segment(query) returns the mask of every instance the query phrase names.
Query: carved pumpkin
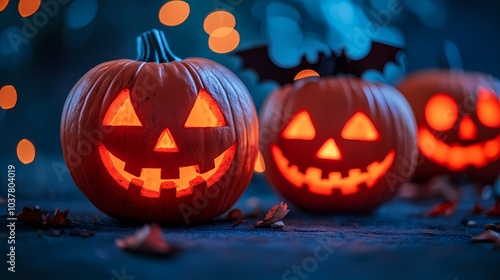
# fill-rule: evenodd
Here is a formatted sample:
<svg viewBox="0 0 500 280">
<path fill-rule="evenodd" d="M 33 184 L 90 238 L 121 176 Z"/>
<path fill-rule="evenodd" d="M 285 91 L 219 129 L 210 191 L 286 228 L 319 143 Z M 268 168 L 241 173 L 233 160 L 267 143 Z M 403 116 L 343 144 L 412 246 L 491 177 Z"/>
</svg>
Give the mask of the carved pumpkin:
<svg viewBox="0 0 500 280">
<path fill-rule="evenodd" d="M 171 54 L 163 33 L 153 29 L 138 38 L 139 56 L 136 61 L 123 59 L 100 64 L 83 76 L 72 89 L 66 102 L 62 118 L 61 137 L 64 157 L 74 181 L 85 195 L 101 210 L 112 216 L 122 219 L 171 223 L 204 221 L 223 213 L 238 199 L 250 181 L 258 150 L 258 132 L 257 115 L 250 96 L 244 85 L 232 72 L 215 62 L 199 58 L 180 60 Z"/>
<path fill-rule="evenodd" d="M 456 178 L 466 173 L 471 181 L 478 181 L 482 184 L 490 184 L 494 182 L 500 173 L 500 103 L 495 86 L 494 78 L 480 73 L 471 73 L 449 70 L 434 70 L 416 73 L 409 76 L 398 87 L 407 99 L 412 107 L 418 124 L 419 136 L 418 144 L 421 155 L 421 161 L 415 172 L 415 182 L 425 182 L 435 175 L 448 174 Z"/>
<path fill-rule="evenodd" d="M 403 182 L 412 175 L 414 164 L 409 160 L 416 151 L 416 124 L 410 108 L 403 96 L 396 90 L 388 85 L 372 84 L 356 78 L 308 78 L 274 91 L 266 100 L 261 113 L 261 149 L 266 165 L 266 174 L 272 185 L 289 201 L 306 210 L 329 213 L 359 213 L 372 211 L 392 197 Z"/>
</svg>

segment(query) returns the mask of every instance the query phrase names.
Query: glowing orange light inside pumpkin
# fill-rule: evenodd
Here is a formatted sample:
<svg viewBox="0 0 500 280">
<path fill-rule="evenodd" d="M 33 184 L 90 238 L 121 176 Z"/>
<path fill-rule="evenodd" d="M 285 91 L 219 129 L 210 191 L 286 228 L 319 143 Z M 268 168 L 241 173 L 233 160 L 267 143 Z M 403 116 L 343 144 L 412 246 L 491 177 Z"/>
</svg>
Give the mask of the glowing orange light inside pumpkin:
<svg viewBox="0 0 500 280">
<path fill-rule="evenodd" d="M 198 95 L 194 105 L 185 123 L 184 127 L 188 128 L 191 127 L 196 127 L 200 128 L 205 127 L 216 127 L 227 126 L 226 121 L 224 116 L 218 104 L 208 92 L 202 89 L 201 88 Z"/>
<path fill-rule="evenodd" d="M 34 145 L 28 140 L 27 139 L 23 139 L 18 143 L 16 151 L 18 158 L 23 164 L 28 164 L 34 161 L 35 157 L 36 154 Z"/>
<path fill-rule="evenodd" d="M 254 170 L 254 171 L 259 173 L 263 173 L 266 169 L 265 163 L 262 155 L 260 151 L 259 151 L 255 165 Z"/>
<path fill-rule="evenodd" d="M 323 171 L 315 167 L 308 167 L 305 173 L 300 172 L 296 165 L 290 165 L 289 160 L 285 157 L 280 149 L 275 145 L 271 145 L 271 152 L 274 160 L 279 170 L 284 177 L 297 188 L 307 185 L 310 192 L 321 195 L 332 195 L 333 189 L 339 189 L 343 195 L 349 195 L 358 192 L 360 183 L 366 183 L 368 188 L 373 187 L 378 180 L 387 173 L 395 158 L 395 151 L 391 150 L 381 162 L 374 162 L 366 167 L 367 172 L 363 172 L 358 168 L 348 170 L 348 177 L 342 177 L 342 172 L 329 172 L 327 178 L 323 178 Z"/>
<path fill-rule="evenodd" d="M 107 126 L 142 126 L 142 125 L 134 109 L 130 99 L 130 91 L 127 89 L 121 91 L 112 103 L 109 108 L 103 120 L 102 125 Z"/>
<path fill-rule="evenodd" d="M 295 116 L 290 122 L 287 126 L 282 133 L 282 137 L 286 139 L 312 140 L 316 137 L 316 132 L 313 124 L 310 118 L 310 116 L 306 111 L 302 111 Z"/>
<path fill-rule="evenodd" d="M 418 135 L 419 139 L 418 144 L 420 150 L 424 156 L 433 161 L 452 170 L 462 170 L 469 166 L 473 166 L 477 168 L 483 167 L 487 164 L 500 158 L 500 135 L 494 139 L 482 143 L 478 143 L 466 146 L 462 146 L 457 143 L 449 145 L 436 138 L 430 131 L 424 128 L 421 128 Z"/>
<path fill-rule="evenodd" d="M 326 141 L 318 151 L 317 153 L 317 157 L 321 159 L 338 160 L 342 159 L 342 157 L 339 149 L 333 138 L 331 138 Z"/>
<path fill-rule="evenodd" d="M 188 3 L 184 1 L 174 0 L 175 1 L 170 1 L 166 3 L 160 8 L 159 15 L 159 19 L 161 23 L 167 26 L 176 26 L 181 24 L 189 17 L 190 11 L 190 7 Z"/>
<path fill-rule="evenodd" d="M 9 2 L 9 0 L 0 0 L 0 12 L 4 10 L 7 6 Z"/>
<path fill-rule="evenodd" d="M 9 109 L 14 108 L 17 102 L 17 92 L 15 88 L 11 85 L 3 86 L 0 90 L 0 107 L 6 110 Z"/>
<path fill-rule="evenodd" d="M 154 151 L 163 152 L 178 152 L 178 148 L 172 135 L 169 129 L 167 127 L 162 133 L 159 138 L 157 143 L 154 149 Z"/>
<path fill-rule="evenodd" d="M 39 8 L 41 4 L 41 0 L 21 0 L 19 1 L 18 10 L 19 12 L 22 17 L 26 17 L 30 16 L 36 12 Z"/>
<path fill-rule="evenodd" d="M 452 97 L 447 94 L 440 93 L 433 96 L 428 102 L 425 108 L 425 115 L 427 122 L 429 126 L 436 130 L 441 131 L 451 130 L 456 122 L 458 118 L 458 105 Z"/>
<path fill-rule="evenodd" d="M 320 77 L 320 75 L 315 71 L 310 69 L 306 69 L 301 71 L 295 76 L 294 81 L 306 78 L 313 77 Z"/>
<path fill-rule="evenodd" d="M 478 95 L 477 108 L 477 115 L 479 119 L 485 126 L 493 128 L 500 128 L 500 100 L 494 92 L 489 89 L 480 87 Z"/>
<path fill-rule="evenodd" d="M 459 129 L 459 137 L 463 140 L 472 140 L 476 138 L 477 136 L 477 130 L 476 126 L 470 116 L 464 116 L 460 124 Z"/>
<path fill-rule="evenodd" d="M 364 113 L 358 112 L 349 120 L 348 120 L 341 133 L 341 136 L 345 139 L 351 140 L 374 141 L 380 138 L 378 131 L 370 120 Z"/>
<path fill-rule="evenodd" d="M 204 23 L 204 29 L 207 34 L 211 35 L 213 31 L 214 31 L 219 28 L 224 27 L 230 28 L 233 29 L 236 25 L 236 20 L 234 16 L 230 13 L 226 11 L 216 11 L 211 13 L 205 18 Z"/>
<path fill-rule="evenodd" d="M 235 29 L 227 27 L 222 27 L 213 31 L 210 35 L 208 43 L 210 48 L 213 52 L 222 54 L 230 52 L 237 48 L 240 41 L 240 37 L 239 33 Z"/>
</svg>

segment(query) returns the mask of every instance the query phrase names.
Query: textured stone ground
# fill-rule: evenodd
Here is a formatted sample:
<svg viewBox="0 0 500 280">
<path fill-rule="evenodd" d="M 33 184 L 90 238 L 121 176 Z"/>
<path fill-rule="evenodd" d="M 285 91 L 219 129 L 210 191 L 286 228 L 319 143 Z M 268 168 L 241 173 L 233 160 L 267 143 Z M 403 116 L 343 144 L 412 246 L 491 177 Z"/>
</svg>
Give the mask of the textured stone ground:
<svg viewBox="0 0 500 280">
<path fill-rule="evenodd" d="M 469 212 L 472 202 L 468 199 L 461 204 L 456 215 L 449 218 L 425 218 L 418 216 L 431 206 L 432 202 L 418 203 L 397 199 L 381 208 L 376 214 L 366 217 L 355 217 L 313 216 L 302 213 L 294 208 L 285 219 L 286 227 L 282 230 L 252 228 L 257 218 L 233 228 L 230 222 L 217 222 L 189 227 L 164 228 L 164 237 L 172 243 L 182 248 L 183 252 L 167 259 L 141 256 L 124 252 L 115 246 L 114 239 L 135 233 L 137 226 L 122 224 L 97 211 L 87 200 L 50 200 L 18 202 L 18 207 L 38 205 L 51 211 L 56 208 L 71 210 L 70 217 L 76 230 L 83 228 L 97 232 L 95 236 L 87 238 L 70 236 L 68 229 L 59 237 L 49 236 L 46 232 L 39 236 L 38 230 L 20 225 L 17 230 L 17 274 L 6 274 L 5 254 L 6 250 L 5 238 L 2 238 L 2 268 L 0 279 L 114 279 L 118 280 L 165 279 L 403 279 L 500 279 L 500 250 L 493 250 L 493 244 L 470 244 L 471 236 L 482 232 L 485 223 L 499 223 L 500 219 L 483 216 L 469 216 Z M 280 201 L 279 197 L 269 194 L 260 200 L 260 209 L 267 209 Z M 476 227 L 467 227 L 460 223 L 465 217 L 479 222 Z M 237 205 L 244 210 L 248 209 L 248 197 L 243 197 Z M 5 234 L 5 210 L 2 209 L 2 234 Z M 97 216 L 97 224 L 90 223 Z"/>
</svg>

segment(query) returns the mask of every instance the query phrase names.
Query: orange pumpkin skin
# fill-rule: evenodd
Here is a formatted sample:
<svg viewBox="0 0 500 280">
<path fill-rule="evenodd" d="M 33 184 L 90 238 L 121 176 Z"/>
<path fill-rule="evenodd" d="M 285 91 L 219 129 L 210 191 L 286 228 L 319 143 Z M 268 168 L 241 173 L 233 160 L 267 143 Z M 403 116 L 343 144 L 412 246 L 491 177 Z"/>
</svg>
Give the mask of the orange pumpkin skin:
<svg viewBox="0 0 500 280">
<path fill-rule="evenodd" d="M 485 74 L 448 70 L 428 70 L 409 75 L 398 87 L 412 106 L 419 130 L 419 148 L 421 156 L 414 175 L 414 182 L 425 182 L 435 175 L 447 174 L 456 179 L 466 174 L 468 179 L 485 184 L 492 184 L 500 174 L 500 103 L 494 78 Z"/>
<path fill-rule="evenodd" d="M 251 97 L 242 82 L 228 69 L 212 61 L 199 58 L 191 58 L 180 61 L 146 62 L 125 59 L 107 62 L 94 67 L 79 80 L 70 92 L 64 107 L 61 124 L 61 136 L 64 158 L 72 177 L 79 188 L 97 208 L 118 219 L 142 222 L 177 223 L 188 223 L 208 220 L 222 213 L 234 204 L 250 182 L 258 150 L 258 119 Z M 161 46 L 163 34 L 154 31 L 142 35 L 143 50 L 148 49 L 147 60 L 156 60 L 166 55 Z"/>
<path fill-rule="evenodd" d="M 305 210 L 324 213 L 369 213 L 394 196 L 400 186 L 412 175 L 415 162 L 411 160 L 413 155 L 418 155 L 416 140 L 416 124 L 407 101 L 397 90 L 388 85 L 374 84 L 355 78 L 310 78 L 287 85 L 271 94 L 266 101 L 260 115 L 261 134 L 260 146 L 266 165 L 266 176 L 276 190 L 292 203 Z"/>
</svg>

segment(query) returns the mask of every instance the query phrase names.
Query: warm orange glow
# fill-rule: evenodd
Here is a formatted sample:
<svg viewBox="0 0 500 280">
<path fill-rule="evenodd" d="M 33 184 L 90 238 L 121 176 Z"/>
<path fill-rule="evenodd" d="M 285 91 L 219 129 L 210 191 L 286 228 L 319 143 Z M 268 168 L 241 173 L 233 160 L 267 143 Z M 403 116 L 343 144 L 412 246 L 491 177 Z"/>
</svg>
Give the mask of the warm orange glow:
<svg viewBox="0 0 500 280">
<path fill-rule="evenodd" d="M 161 152 L 178 152 L 178 148 L 172 135 L 169 129 L 167 127 L 162 133 L 160 136 L 154 149 L 154 151 Z"/>
<path fill-rule="evenodd" d="M 0 0 L 0 12 L 4 10 L 7 6 L 9 2 L 9 0 Z"/>
<path fill-rule="evenodd" d="M 313 77 L 320 77 L 320 75 L 315 71 L 310 69 L 306 69 L 301 71 L 295 76 L 294 81 L 306 78 Z"/>
<path fill-rule="evenodd" d="M 159 14 L 159 19 L 161 23 L 167 26 L 176 26 L 181 24 L 189 17 L 190 11 L 190 7 L 188 3 L 184 1 L 174 0 L 165 3 L 160 9 Z"/>
<path fill-rule="evenodd" d="M 282 137 L 286 139 L 291 139 L 310 140 L 314 139 L 316 135 L 316 132 L 313 124 L 310 118 L 310 116 L 306 111 L 302 111 L 295 116 L 290 122 L 287 126 L 282 133 Z"/>
<path fill-rule="evenodd" d="M 469 116 L 464 116 L 460 124 L 459 129 L 459 137 L 463 140 L 471 140 L 476 139 L 477 135 L 477 130 L 476 126 L 473 121 Z"/>
<path fill-rule="evenodd" d="M 207 188 L 211 187 L 216 183 L 226 174 L 232 163 L 237 149 L 238 143 L 236 142 L 223 152 L 214 160 L 215 168 L 204 173 L 199 173 L 200 169 L 198 165 L 193 166 L 179 167 L 180 175 L 179 179 L 161 179 L 161 168 L 142 168 L 141 174 L 138 178 L 124 170 L 126 163 L 115 156 L 101 143 L 99 147 L 100 156 L 107 171 L 119 185 L 128 190 L 131 182 L 141 188 L 141 195 L 149 197 L 160 197 L 160 193 L 162 189 L 167 189 L 176 188 L 176 197 L 179 197 L 192 194 L 192 187 L 197 184 L 201 183 L 205 180 Z"/>
<path fill-rule="evenodd" d="M 256 162 L 254 167 L 254 171 L 259 173 L 263 173 L 266 169 L 265 162 L 263 157 L 260 151 L 259 151 Z"/>
<path fill-rule="evenodd" d="M 0 90 L 0 107 L 6 110 L 9 109 L 14 108 L 17 102 L 17 92 L 15 88 L 11 85 L 3 86 Z"/>
<path fill-rule="evenodd" d="M 214 127 L 227 126 L 226 121 L 221 109 L 217 103 L 209 93 L 201 88 L 198 95 L 194 105 L 185 123 L 184 127 L 188 128 L 197 127 Z"/>
<path fill-rule="evenodd" d="M 436 130 L 441 131 L 451 130 L 456 122 L 458 118 L 458 106 L 454 99 L 450 96 L 444 93 L 440 93 L 433 96 L 428 102 L 425 108 L 425 115 L 427 122 L 429 126 Z"/>
<path fill-rule="evenodd" d="M 203 26 L 206 33 L 210 35 L 217 29 L 223 27 L 231 28 L 232 30 L 236 25 L 236 20 L 234 16 L 230 13 L 226 11 L 217 11 L 210 13 L 205 19 L 204 24 Z"/>
<path fill-rule="evenodd" d="M 434 162 L 455 171 L 463 170 L 468 166 L 472 166 L 479 168 L 486 166 L 490 162 L 497 160 L 500 156 L 500 135 L 492 140 L 467 146 L 461 146 L 460 144 L 456 143 L 449 145 L 435 138 L 433 134 L 425 128 L 421 128 L 419 132 L 419 148 L 422 154 L 429 159 Z"/>
<path fill-rule="evenodd" d="M 310 167 L 304 173 L 300 172 L 296 165 L 290 165 L 289 161 L 284 156 L 282 152 L 276 145 L 271 145 L 271 152 L 275 162 L 282 175 L 295 187 L 300 188 L 306 183 L 310 192 L 321 195 L 331 195 L 334 189 L 339 189 L 343 195 L 349 195 L 358 192 L 360 184 L 365 183 L 369 189 L 373 187 L 378 180 L 385 175 L 393 163 L 395 156 L 395 150 L 389 152 L 382 162 L 374 162 L 367 166 L 366 172 L 362 172 L 359 168 L 348 170 L 348 177 L 342 177 L 342 172 L 330 172 L 327 179 L 322 178 L 323 172 L 320 168 Z"/>
<path fill-rule="evenodd" d="M 374 141 L 379 139 L 379 134 L 377 130 L 373 124 L 370 120 L 364 113 L 358 112 L 349 120 L 348 120 L 341 133 L 341 136 L 345 139 L 351 140 Z"/>
<path fill-rule="evenodd" d="M 338 160 L 342 159 L 342 157 L 339 149 L 333 138 L 331 138 L 326 141 L 318 151 L 317 153 L 317 157 L 321 159 Z"/>
<path fill-rule="evenodd" d="M 134 109 L 130 99 L 130 91 L 127 89 L 121 91 L 112 103 L 109 108 L 103 120 L 102 125 L 105 126 L 142 126 L 142 125 Z"/>
<path fill-rule="evenodd" d="M 18 10 L 19 12 L 22 17 L 26 17 L 30 16 L 36 12 L 39 8 L 41 3 L 41 0 L 21 0 L 19 1 Z"/>
<path fill-rule="evenodd" d="M 240 35 L 235 29 L 227 27 L 222 27 L 213 31 L 210 35 L 208 43 L 210 48 L 213 52 L 222 54 L 230 52 L 237 48 L 239 44 L 240 40 Z"/>
<path fill-rule="evenodd" d="M 477 110 L 477 115 L 479 119 L 485 126 L 493 128 L 500 128 L 500 101 L 498 97 L 492 90 L 485 88 L 480 87 L 478 95 Z"/>
<path fill-rule="evenodd" d="M 28 164 L 34 161 L 35 157 L 36 154 L 34 145 L 28 140 L 26 139 L 22 139 L 18 144 L 16 149 L 18 158 L 23 164 Z"/>
</svg>

